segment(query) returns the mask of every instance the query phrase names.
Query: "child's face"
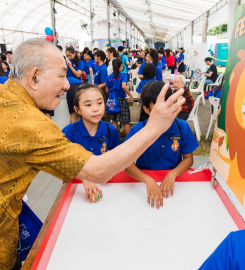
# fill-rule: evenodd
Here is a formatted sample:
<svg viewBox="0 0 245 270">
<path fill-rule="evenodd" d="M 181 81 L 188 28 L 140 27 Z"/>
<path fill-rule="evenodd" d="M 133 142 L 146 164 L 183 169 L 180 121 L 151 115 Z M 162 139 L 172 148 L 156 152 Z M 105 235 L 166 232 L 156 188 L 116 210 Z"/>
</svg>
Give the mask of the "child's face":
<svg viewBox="0 0 245 270">
<path fill-rule="evenodd" d="M 74 59 L 76 54 L 74 52 L 74 54 L 69 51 L 66 51 L 66 56 L 69 60 L 73 60 Z"/>
<path fill-rule="evenodd" d="M 94 89 L 92 89 L 86 91 L 80 95 L 79 106 L 79 108 L 75 107 L 74 108 L 77 113 L 82 116 L 83 120 L 84 120 L 90 123 L 97 124 L 102 118 L 105 112 L 105 107 L 104 100 L 101 94 L 98 90 Z"/>
<path fill-rule="evenodd" d="M 2 65 L 3 70 L 7 69 L 7 67 L 3 62 Z"/>
<path fill-rule="evenodd" d="M 99 63 L 99 60 L 96 54 L 94 58 L 94 59 L 96 63 Z"/>
</svg>

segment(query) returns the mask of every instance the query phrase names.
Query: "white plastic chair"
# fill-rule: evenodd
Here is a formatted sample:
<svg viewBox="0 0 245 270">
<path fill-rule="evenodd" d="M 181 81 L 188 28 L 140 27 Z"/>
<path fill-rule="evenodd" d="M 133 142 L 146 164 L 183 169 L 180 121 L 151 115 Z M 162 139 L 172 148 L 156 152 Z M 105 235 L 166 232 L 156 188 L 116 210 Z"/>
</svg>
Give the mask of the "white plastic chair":
<svg viewBox="0 0 245 270">
<path fill-rule="evenodd" d="M 212 88 L 212 86 L 218 86 L 222 81 L 222 79 L 224 75 L 225 74 L 221 73 L 216 80 L 215 83 L 209 84 L 207 85 L 207 89 L 209 92 Z"/>
<path fill-rule="evenodd" d="M 197 89 L 188 89 L 193 93 L 200 93 L 201 98 L 202 96 L 203 104 L 205 105 L 204 89 L 204 85 L 206 78 L 205 76 L 200 83 Z"/>
<path fill-rule="evenodd" d="M 199 95 L 194 103 L 194 106 L 187 120 L 185 121 L 189 122 L 193 122 L 195 131 L 196 133 L 197 140 L 200 141 L 201 132 L 200 127 L 200 126 L 197 113 L 198 111 L 199 104 L 202 97 L 203 96 Z"/>
<path fill-rule="evenodd" d="M 186 70 L 185 70 L 183 75 L 184 75 L 187 80 L 189 77 L 189 64 L 186 64 Z"/>
<path fill-rule="evenodd" d="M 210 122 L 206 136 L 206 140 L 208 137 L 214 120 L 215 121 L 217 117 L 217 112 L 219 107 L 220 99 L 212 96 L 210 96 L 209 99 L 210 104 L 211 104 L 211 109 L 212 107 L 213 105 L 213 113 L 212 113 L 212 108 L 211 111 L 211 117 Z"/>
</svg>

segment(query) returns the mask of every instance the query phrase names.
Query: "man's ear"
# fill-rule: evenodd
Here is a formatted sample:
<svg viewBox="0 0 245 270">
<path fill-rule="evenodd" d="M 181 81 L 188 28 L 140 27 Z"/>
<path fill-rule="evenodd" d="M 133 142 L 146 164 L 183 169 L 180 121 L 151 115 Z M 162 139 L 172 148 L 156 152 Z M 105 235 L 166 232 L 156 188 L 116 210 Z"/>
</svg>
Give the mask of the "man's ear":
<svg viewBox="0 0 245 270">
<path fill-rule="evenodd" d="M 32 90 L 37 91 L 38 89 L 38 84 L 40 76 L 39 77 L 40 71 L 38 68 L 33 68 L 29 70 L 28 75 L 28 80 L 29 86 L 30 86 Z"/>
<path fill-rule="evenodd" d="M 144 109 L 145 113 L 149 115 L 150 114 L 150 110 L 145 106 L 143 106 L 143 111 Z"/>
</svg>

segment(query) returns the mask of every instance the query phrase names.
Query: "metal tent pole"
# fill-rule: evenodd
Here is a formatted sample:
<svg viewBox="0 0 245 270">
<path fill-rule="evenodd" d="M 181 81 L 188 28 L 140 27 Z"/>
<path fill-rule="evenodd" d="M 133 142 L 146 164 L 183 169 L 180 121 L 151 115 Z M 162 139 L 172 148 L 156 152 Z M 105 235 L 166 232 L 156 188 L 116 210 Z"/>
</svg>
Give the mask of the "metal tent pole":
<svg viewBox="0 0 245 270">
<path fill-rule="evenodd" d="M 93 48 L 93 15 L 92 12 L 93 14 L 92 5 L 92 0 L 90 0 L 90 20 L 91 34 L 91 51 Z"/>
<path fill-rule="evenodd" d="M 107 1 L 107 13 L 108 27 L 108 41 L 110 45 L 110 3 L 111 2 Z"/>
<path fill-rule="evenodd" d="M 55 46 L 57 42 L 56 37 L 56 31 L 55 22 L 54 7 L 54 0 L 50 0 L 51 16 L 51 22 L 53 34 L 53 42 Z"/>
</svg>

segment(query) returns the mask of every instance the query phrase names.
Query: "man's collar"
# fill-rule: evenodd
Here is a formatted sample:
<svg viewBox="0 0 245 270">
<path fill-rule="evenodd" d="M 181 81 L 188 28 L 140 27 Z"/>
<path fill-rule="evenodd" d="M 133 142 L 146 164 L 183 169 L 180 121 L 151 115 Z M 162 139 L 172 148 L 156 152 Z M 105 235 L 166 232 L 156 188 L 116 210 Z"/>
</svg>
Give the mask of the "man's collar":
<svg viewBox="0 0 245 270">
<path fill-rule="evenodd" d="M 15 94 L 21 98 L 25 103 L 30 105 L 36 107 L 36 105 L 34 101 L 30 95 L 28 93 L 25 88 L 13 80 L 12 79 L 8 79 L 4 85 L 8 88 Z"/>
</svg>

